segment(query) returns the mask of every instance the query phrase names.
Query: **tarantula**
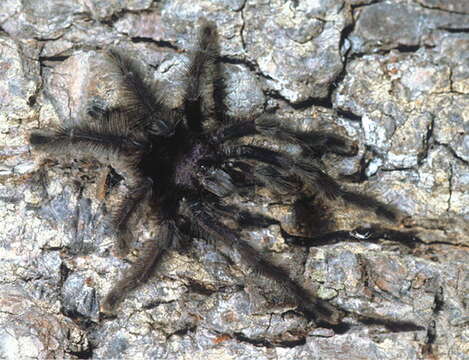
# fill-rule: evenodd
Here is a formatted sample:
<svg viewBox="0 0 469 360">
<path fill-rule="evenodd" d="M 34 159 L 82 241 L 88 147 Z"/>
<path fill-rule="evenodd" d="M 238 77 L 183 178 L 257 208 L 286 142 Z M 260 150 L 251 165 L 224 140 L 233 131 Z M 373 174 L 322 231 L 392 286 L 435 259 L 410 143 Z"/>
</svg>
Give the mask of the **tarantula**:
<svg viewBox="0 0 469 360">
<path fill-rule="evenodd" d="M 123 255 L 127 254 L 132 238 L 128 223 L 142 201 L 149 201 L 159 226 L 158 235 L 143 248 L 141 257 L 105 297 L 101 305 L 102 313 L 112 313 L 127 294 L 149 279 L 164 252 L 174 246 L 175 240 L 182 234 L 206 238 L 235 250 L 250 267 L 280 285 L 280 291 L 294 299 L 299 309 L 310 315 L 318 323 L 336 324 L 340 321 L 341 311 L 310 294 L 289 278 L 287 272 L 266 260 L 252 247 L 239 236 L 239 227 L 249 216 L 233 206 L 226 205 L 222 198 L 234 193 L 247 196 L 243 189 L 250 185 L 263 186 L 282 194 L 315 194 L 331 200 L 339 198 L 392 220 L 397 216 L 392 209 L 370 197 L 346 190 L 322 169 L 319 156 L 327 151 L 350 156 L 355 150 L 347 141 L 336 135 L 320 131 L 301 133 L 279 127 L 271 115 L 265 114 L 255 119 L 237 119 L 228 115 L 225 103 L 225 87 L 221 71 L 216 26 L 204 19 L 198 31 L 195 50 L 191 55 L 184 85 L 183 109 L 172 109 L 148 89 L 134 63 L 115 50 L 110 50 L 106 53 L 113 61 L 122 80 L 125 94 L 120 106 L 108 108 L 98 101 L 91 101 L 87 113 L 93 121 L 80 120 L 77 124 L 33 131 L 28 139 L 34 149 L 50 154 L 64 153 L 79 157 L 92 156 L 102 163 L 109 165 L 125 180 L 127 189 L 112 212 L 111 221 L 117 235 L 119 252 Z M 410 243 L 414 240 L 411 235 L 375 228 L 328 233 L 312 238 L 289 237 L 290 242 L 308 246 L 343 239 L 371 239 L 387 238 Z M 258 134 L 298 145 L 303 149 L 304 156 L 294 159 L 286 154 L 250 144 L 241 143 L 240 139 Z M 227 218 L 238 227 L 225 223 Z M 214 104 L 207 111 L 207 103 Z"/>
</svg>

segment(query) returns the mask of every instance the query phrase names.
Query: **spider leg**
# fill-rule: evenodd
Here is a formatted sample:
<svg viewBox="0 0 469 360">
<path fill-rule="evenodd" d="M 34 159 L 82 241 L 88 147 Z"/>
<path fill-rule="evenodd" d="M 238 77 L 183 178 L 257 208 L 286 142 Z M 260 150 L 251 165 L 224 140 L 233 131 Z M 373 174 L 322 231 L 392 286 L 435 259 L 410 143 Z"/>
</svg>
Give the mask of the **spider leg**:
<svg viewBox="0 0 469 360">
<path fill-rule="evenodd" d="M 311 295 L 307 291 L 291 280 L 286 271 L 272 264 L 266 260 L 252 247 L 246 242 L 242 240 L 229 228 L 211 216 L 205 207 L 205 204 L 195 200 L 188 201 L 186 205 L 189 210 L 191 221 L 193 223 L 211 238 L 222 243 L 226 246 L 237 251 L 243 261 L 256 272 L 261 274 L 281 285 L 283 291 L 283 295 L 289 297 L 293 296 L 300 309 L 311 317 L 316 323 L 327 324 L 337 324 L 340 320 L 340 311 L 329 304 Z"/>
<path fill-rule="evenodd" d="M 181 115 L 177 112 L 170 109 L 166 106 L 162 98 L 158 98 L 153 95 L 155 93 L 142 81 L 143 77 L 142 72 L 136 62 L 124 56 L 115 49 L 110 49 L 107 54 L 111 60 L 116 66 L 118 75 L 122 82 L 120 104 L 120 110 L 126 113 L 126 117 L 132 120 L 132 127 L 146 129 L 152 134 L 167 137 L 171 136 L 174 132 L 177 124 L 181 120 Z"/>
<path fill-rule="evenodd" d="M 127 192 L 123 194 L 112 212 L 111 221 L 113 227 L 117 232 L 117 248 L 119 256 L 125 256 L 128 252 L 132 237 L 131 233 L 128 229 L 128 223 L 133 213 L 138 206 L 148 195 L 151 190 L 153 182 L 148 178 L 134 178 L 134 180 L 130 185 L 127 179 L 127 184 L 129 188 Z"/>
<path fill-rule="evenodd" d="M 196 49 L 191 57 L 187 72 L 187 77 L 184 98 L 184 111 L 186 115 L 187 125 L 191 130 L 198 132 L 202 132 L 202 126 L 205 116 L 202 111 L 203 101 L 203 96 L 204 76 L 210 76 L 209 71 L 213 72 L 217 69 L 214 65 L 215 59 L 217 52 L 217 33 L 215 25 L 205 20 L 204 19 L 197 36 Z M 219 83 L 215 87 L 219 90 L 223 90 Z"/>
<path fill-rule="evenodd" d="M 84 157 L 91 156 L 104 164 L 111 165 L 117 173 L 124 177 L 129 190 L 122 196 L 112 217 L 112 222 L 118 234 L 118 251 L 122 256 L 127 252 L 130 235 L 127 230 L 128 221 L 133 211 L 151 187 L 151 181 L 143 177 L 138 169 L 139 160 L 143 153 L 147 151 L 149 146 L 145 137 L 137 133 L 130 134 L 128 118 L 118 111 L 110 111 L 96 118 L 94 122 L 66 128 L 49 129 L 33 131 L 30 136 L 30 143 L 37 150 L 48 153 L 53 153 L 61 155 L 69 155 L 73 157 Z"/>
<path fill-rule="evenodd" d="M 348 156 L 354 155 L 357 151 L 356 144 L 350 142 L 340 136 L 323 131 L 298 132 L 279 126 L 278 122 L 268 116 L 264 115 L 255 120 L 246 120 L 233 123 L 224 127 L 220 131 L 221 134 L 218 140 L 222 143 L 234 139 L 255 135 L 263 135 L 268 137 L 277 139 L 286 143 L 298 145 L 306 152 L 323 153 L 327 151 Z"/>
<path fill-rule="evenodd" d="M 235 187 L 229 174 L 221 169 L 214 167 L 210 167 L 212 168 L 207 169 L 204 174 L 200 177 L 199 182 L 202 187 L 209 192 L 220 198 L 224 197 L 235 192 Z"/>
<path fill-rule="evenodd" d="M 255 146 L 245 145 L 240 146 L 224 146 L 224 152 L 228 158 L 239 158 L 251 160 L 270 165 L 281 172 L 286 171 L 287 175 L 299 178 L 305 185 L 311 188 L 320 190 L 320 193 L 324 193 L 328 198 L 333 199 L 339 197 L 359 207 L 372 210 L 378 215 L 392 220 L 396 220 L 396 214 L 390 207 L 368 196 L 356 193 L 342 189 L 336 181 L 315 165 L 301 160 L 296 161 L 286 155 L 281 154 L 271 150 Z M 266 171 L 264 171 L 264 178 L 279 182 L 273 176 L 266 176 Z M 276 184 L 271 185 L 268 181 L 265 185 L 269 185 L 275 189 Z"/>
<path fill-rule="evenodd" d="M 147 282 L 154 272 L 159 262 L 163 255 L 171 246 L 177 230 L 176 225 L 170 220 L 160 222 L 159 232 L 157 238 L 146 242 L 142 251 L 143 256 L 138 259 L 105 297 L 101 305 L 101 312 L 112 314 L 118 305 L 129 292 L 135 289 L 139 286 Z"/>
<path fill-rule="evenodd" d="M 223 149 L 228 158 L 238 158 L 256 161 L 265 164 L 272 165 L 268 170 L 266 167 L 262 172 L 267 177 L 269 169 L 275 169 L 286 171 L 288 176 L 296 176 L 306 184 L 310 186 L 318 188 L 327 195 L 328 198 L 335 198 L 340 195 L 341 190 L 339 185 L 329 176 L 317 166 L 305 162 L 295 161 L 287 156 L 268 149 L 249 145 L 244 145 L 240 146 L 228 146 Z"/>
<path fill-rule="evenodd" d="M 220 123 L 226 122 L 230 120 L 228 114 L 228 109 L 225 102 L 226 98 L 226 86 L 223 74 L 223 70 L 221 64 L 221 60 L 219 44 L 216 38 L 213 44 L 213 55 L 212 55 L 214 59 L 213 64 L 211 71 L 211 77 L 213 84 L 213 97 L 215 116 L 216 120 Z"/>
<path fill-rule="evenodd" d="M 255 178 L 261 182 L 264 186 L 268 186 L 274 191 L 279 194 L 287 195 L 296 193 L 300 191 L 303 185 L 296 179 L 290 175 L 286 175 L 273 166 L 257 165 L 253 168 L 253 173 Z"/>
<path fill-rule="evenodd" d="M 96 121 L 73 125 L 32 131 L 29 137 L 29 141 L 33 148 L 38 151 L 61 156 L 66 155 L 71 155 L 75 157 L 82 157 L 92 156 L 102 163 L 111 165 L 118 160 L 123 158 L 127 159 L 135 158 L 137 154 L 146 151 L 149 145 L 144 135 L 140 133 L 130 135 L 130 126 L 128 118 L 122 112 L 116 111 L 106 112 L 104 117 L 99 117 Z"/>
</svg>

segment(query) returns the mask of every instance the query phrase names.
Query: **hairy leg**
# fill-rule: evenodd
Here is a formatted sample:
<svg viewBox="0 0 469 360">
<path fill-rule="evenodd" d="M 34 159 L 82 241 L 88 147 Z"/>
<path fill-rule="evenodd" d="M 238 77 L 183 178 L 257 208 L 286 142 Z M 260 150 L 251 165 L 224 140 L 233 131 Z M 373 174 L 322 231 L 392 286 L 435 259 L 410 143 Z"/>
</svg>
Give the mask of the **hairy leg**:
<svg viewBox="0 0 469 360">
<path fill-rule="evenodd" d="M 162 221 L 160 224 L 158 237 L 147 242 L 142 250 L 142 255 L 118 282 L 107 295 L 104 299 L 101 305 L 101 311 L 104 313 L 112 314 L 120 303 L 129 292 L 135 289 L 139 286 L 147 282 L 149 278 L 153 275 L 154 271 L 165 251 L 171 247 L 177 228 L 173 221 Z"/>
<path fill-rule="evenodd" d="M 234 158 L 247 160 L 251 160 L 272 166 L 278 170 L 283 171 L 286 176 L 296 176 L 307 185 L 320 190 L 327 195 L 328 198 L 335 198 L 340 195 L 340 186 L 329 176 L 317 166 L 304 162 L 295 161 L 286 155 L 264 148 L 247 145 L 239 146 L 228 146 L 223 149 L 228 158 Z"/>
<path fill-rule="evenodd" d="M 197 132 L 202 132 L 202 125 L 205 119 L 202 109 L 203 103 L 203 89 L 205 78 L 212 76 L 216 69 L 215 62 L 215 57 L 217 54 L 217 33 L 215 25 L 203 19 L 197 38 L 196 48 L 190 60 L 189 66 L 187 70 L 186 82 L 184 98 L 184 111 L 186 115 L 188 128 Z"/>
<path fill-rule="evenodd" d="M 199 180 L 201 186 L 206 190 L 216 196 L 221 198 L 234 193 L 236 189 L 229 174 L 221 169 L 211 167 L 205 171 Z"/>
<path fill-rule="evenodd" d="M 112 226 L 117 231 L 117 248 L 119 256 L 125 256 L 129 250 L 129 246 L 131 242 L 132 236 L 128 228 L 130 218 L 138 206 L 151 192 L 153 182 L 148 178 L 139 178 L 137 182 L 133 183 L 129 188 L 127 192 L 121 195 L 119 200 L 113 209 L 111 217 Z"/>
<path fill-rule="evenodd" d="M 135 154 L 146 151 L 149 145 L 146 136 L 140 132 L 131 133 L 131 126 L 128 119 L 124 113 L 116 110 L 97 115 L 94 121 L 83 122 L 79 124 L 54 128 L 36 130 L 31 132 L 29 141 L 35 150 L 58 156 L 71 156 L 84 158 L 91 156 L 105 164 L 111 164 L 119 160 L 121 163 L 128 162 L 134 162 L 136 157 Z"/>
<path fill-rule="evenodd" d="M 392 220 L 396 220 L 396 214 L 392 208 L 366 195 L 356 193 L 342 189 L 340 185 L 331 177 L 324 172 L 320 167 L 304 160 L 296 161 L 286 155 L 267 149 L 259 147 L 247 145 L 239 146 L 225 146 L 224 149 L 227 158 L 233 158 L 251 160 L 261 163 L 273 166 L 280 174 L 285 174 L 281 181 L 286 181 L 289 176 L 299 178 L 309 189 L 318 190 L 320 194 L 325 194 L 327 198 L 334 199 L 339 197 L 359 207 L 372 210 L 378 215 Z M 273 171 L 267 167 L 264 172 L 264 176 L 267 180 L 271 179 L 273 183 L 266 182 L 266 185 L 274 188 L 279 185 L 277 180 L 278 176 L 268 175 Z"/>
<path fill-rule="evenodd" d="M 246 120 L 232 123 L 222 128 L 219 132 L 219 141 L 222 143 L 226 141 L 253 135 L 262 135 L 292 144 L 298 145 L 306 152 L 321 153 L 330 152 L 350 156 L 355 154 L 357 150 L 356 145 L 337 135 L 322 131 L 298 132 L 279 126 L 278 122 L 271 118 L 270 116 L 264 115 L 255 120 Z"/>
<path fill-rule="evenodd" d="M 118 79 L 122 81 L 120 96 L 119 110 L 125 113 L 126 118 L 131 120 L 130 124 L 132 129 L 143 129 L 147 130 L 154 135 L 166 137 L 171 136 L 174 132 L 177 124 L 181 118 L 181 114 L 168 108 L 164 102 L 164 98 L 158 98 L 154 96 L 154 92 L 142 81 L 143 77 L 142 72 L 136 62 L 124 56 L 116 50 L 109 50 L 108 55 L 111 60 L 116 66 Z"/>
<path fill-rule="evenodd" d="M 252 247 L 246 242 L 240 239 L 233 231 L 210 215 L 206 209 L 204 204 L 198 201 L 189 201 L 186 205 L 190 214 L 191 222 L 203 231 L 208 237 L 220 242 L 239 253 L 242 260 L 257 273 L 261 274 L 274 281 L 281 286 L 282 291 L 282 295 L 288 298 L 293 298 L 298 305 L 300 310 L 307 314 L 318 324 L 337 324 L 340 320 L 341 312 L 329 304 L 311 295 L 307 291 L 291 280 L 286 271 L 272 264 L 266 260 Z"/>
<path fill-rule="evenodd" d="M 148 148 L 146 137 L 137 133 L 130 136 L 128 120 L 119 110 L 97 114 L 94 122 L 67 128 L 48 129 L 33 131 L 30 136 L 30 143 L 36 150 L 59 156 L 86 157 L 91 156 L 103 163 L 111 166 L 125 179 L 128 189 L 120 198 L 112 217 L 112 224 L 117 231 L 119 252 L 122 256 L 127 253 L 130 240 L 130 234 L 127 229 L 128 221 L 134 210 L 151 188 L 151 180 L 143 177 L 139 169 L 138 159 Z"/>
</svg>

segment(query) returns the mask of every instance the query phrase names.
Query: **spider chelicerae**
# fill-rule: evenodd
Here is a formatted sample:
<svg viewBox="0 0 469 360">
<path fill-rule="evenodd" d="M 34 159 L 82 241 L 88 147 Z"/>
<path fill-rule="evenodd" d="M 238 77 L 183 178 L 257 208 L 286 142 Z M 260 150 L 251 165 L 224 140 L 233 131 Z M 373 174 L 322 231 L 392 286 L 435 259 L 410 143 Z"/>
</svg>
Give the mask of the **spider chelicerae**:
<svg viewBox="0 0 469 360">
<path fill-rule="evenodd" d="M 69 154 L 76 157 L 93 157 L 102 163 L 110 166 L 125 180 L 126 190 L 112 212 L 111 221 L 118 238 L 117 247 L 121 255 L 127 254 L 131 242 L 130 219 L 143 201 L 148 201 L 158 224 L 157 237 L 147 242 L 140 257 L 114 286 L 101 303 L 101 312 L 112 314 L 127 294 L 149 279 L 165 251 L 175 246 L 176 240 L 182 235 L 203 237 L 233 250 L 250 268 L 276 283 L 281 298 L 293 299 L 298 308 L 319 324 L 337 324 L 343 316 L 342 311 L 311 294 L 291 279 L 285 270 L 270 263 L 255 249 L 240 237 L 240 229 L 248 220 L 255 223 L 257 219 L 233 205 L 229 205 L 222 199 L 235 193 L 241 196 L 249 196 L 249 188 L 262 186 L 280 194 L 295 196 L 309 194 L 328 200 L 340 199 L 371 211 L 382 217 L 394 220 L 397 214 L 388 206 L 368 196 L 346 190 L 322 169 L 320 155 L 327 151 L 350 156 L 357 150 L 348 141 L 334 134 L 320 131 L 302 133 L 279 127 L 272 115 L 264 114 L 256 118 L 238 118 L 228 115 L 225 99 L 225 87 L 221 69 L 216 26 L 205 20 L 201 20 L 195 47 L 185 74 L 183 106 L 175 111 L 147 88 L 135 64 L 116 50 L 110 50 L 106 53 L 114 64 L 123 86 L 121 105 L 108 108 L 101 101 L 91 100 L 87 112 L 77 124 L 33 131 L 28 139 L 35 150 L 49 154 Z M 375 227 L 328 232 L 309 239 L 286 234 L 287 240 L 294 245 L 309 246 L 341 240 L 370 240 L 389 239 L 411 244 L 415 239 L 413 234 Z M 287 154 L 254 145 L 240 140 L 257 134 L 302 147 L 302 156 L 293 158 Z M 258 219 L 258 226 L 262 226 L 263 220 Z"/>
</svg>

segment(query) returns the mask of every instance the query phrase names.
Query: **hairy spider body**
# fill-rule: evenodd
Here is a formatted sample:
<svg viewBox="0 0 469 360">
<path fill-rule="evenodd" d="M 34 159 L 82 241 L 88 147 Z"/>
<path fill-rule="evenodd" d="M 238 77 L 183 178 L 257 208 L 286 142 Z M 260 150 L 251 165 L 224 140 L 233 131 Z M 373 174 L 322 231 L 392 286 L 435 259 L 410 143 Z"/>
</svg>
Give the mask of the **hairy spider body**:
<svg viewBox="0 0 469 360">
<path fill-rule="evenodd" d="M 124 179 L 128 188 L 112 213 L 112 223 L 117 232 L 118 248 L 123 256 L 127 253 L 130 242 L 129 219 L 142 201 L 148 199 L 159 224 L 158 237 L 145 244 L 140 261 L 136 262 L 104 299 L 100 307 L 103 312 L 112 313 L 127 293 L 148 280 L 165 250 L 169 249 L 180 234 L 201 235 L 236 251 L 251 268 L 278 283 L 283 296 L 291 298 L 317 322 L 335 324 L 340 321 L 341 312 L 327 303 L 316 298 L 290 279 L 287 272 L 264 259 L 259 253 L 239 236 L 240 225 L 246 218 L 246 213 L 224 203 L 222 198 L 235 192 L 245 195 L 238 184 L 264 186 L 278 193 L 291 195 L 307 193 L 321 195 L 326 199 L 340 198 L 393 220 L 395 213 L 385 205 L 367 196 L 347 191 L 322 170 L 318 155 L 328 151 L 346 155 L 355 153 L 354 146 L 338 136 L 319 131 L 299 133 L 279 127 L 271 116 L 265 114 L 256 119 L 234 119 L 227 116 L 224 95 L 225 89 L 219 65 L 216 26 L 206 21 L 202 21 L 196 46 L 187 69 L 182 110 L 172 110 L 146 88 L 133 64 L 115 51 L 108 52 L 123 83 L 125 97 L 121 106 L 109 109 L 98 102 L 91 101 L 87 111 L 92 120 L 61 128 L 37 130 L 30 135 L 30 143 L 37 150 L 48 153 L 69 153 L 79 157 L 91 155 L 103 163 L 112 166 Z M 238 139 L 258 134 L 299 145 L 306 156 L 294 159 L 285 154 L 261 147 L 240 143 Z M 321 241 L 344 237 L 344 231 L 318 236 Z M 411 242 L 413 236 L 404 234 L 391 237 L 401 241 Z M 299 245 L 314 244 L 315 239 L 297 240 Z M 226 217 L 238 224 L 236 229 L 225 224 Z M 351 238 L 360 239 L 360 233 L 345 232 Z M 212 84 L 211 93 L 201 89 L 208 83 Z M 206 109 L 207 98 L 211 99 L 212 109 Z M 289 239 L 295 243 L 295 236 Z"/>
</svg>

